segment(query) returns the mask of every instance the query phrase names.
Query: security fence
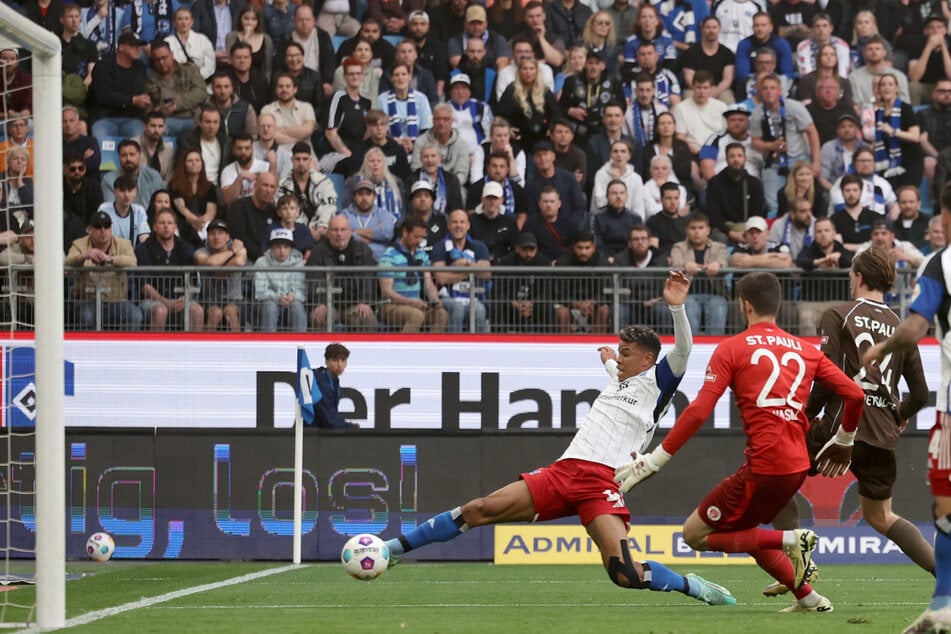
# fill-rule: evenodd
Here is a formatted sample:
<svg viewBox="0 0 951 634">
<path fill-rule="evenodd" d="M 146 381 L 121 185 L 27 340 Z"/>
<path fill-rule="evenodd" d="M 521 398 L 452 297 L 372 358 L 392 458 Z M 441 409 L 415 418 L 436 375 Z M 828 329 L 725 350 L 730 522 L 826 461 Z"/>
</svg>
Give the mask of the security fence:
<svg viewBox="0 0 951 634">
<path fill-rule="evenodd" d="M 299 268 L 165 267 L 125 269 L 68 268 L 64 306 L 67 328 L 76 331 L 135 331 L 139 330 L 249 332 L 440 332 L 546 334 L 607 334 L 631 324 L 650 326 L 662 334 L 672 334 L 670 315 L 661 297 L 668 270 L 603 267 L 467 267 L 462 278 L 438 289 L 438 302 L 422 301 L 410 306 L 383 296 L 379 282 L 384 277 L 396 281 L 395 288 L 423 286 L 427 275 L 458 271 L 446 268 L 416 267 L 309 267 Z M 781 327 L 802 336 L 815 336 L 819 317 L 826 307 L 849 300 L 849 271 L 808 272 L 797 269 L 771 269 L 782 280 L 784 300 L 778 320 Z M 755 269 L 726 269 L 713 279 L 699 276 L 693 280 L 687 308 L 695 335 L 735 334 L 745 327 L 732 291 L 737 278 Z M 33 269 L 14 266 L 3 271 L 0 319 L 9 330 L 29 330 L 33 321 Z M 898 280 L 885 300 L 904 319 L 914 286 L 914 271 L 899 269 Z M 268 291 L 262 279 L 277 280 L 278 291 Z M 162 298 L 150 298 L 148 288 L 161 293 Z"/>
</svg>

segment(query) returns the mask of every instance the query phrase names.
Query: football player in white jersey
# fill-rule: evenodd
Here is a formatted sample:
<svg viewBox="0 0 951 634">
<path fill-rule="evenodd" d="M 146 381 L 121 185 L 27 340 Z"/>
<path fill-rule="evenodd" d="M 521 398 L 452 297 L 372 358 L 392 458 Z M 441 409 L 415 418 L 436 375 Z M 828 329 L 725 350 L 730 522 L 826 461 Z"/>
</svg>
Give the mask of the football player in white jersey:
<svg viewBox="0 0 951 634">
<path fill-rule="evenodd" d="M 565 453 L 552 465 L 521 474 L 519 479 L 494 492 L 433 517 L 405 535 L 387 541 L 393 563 L 405 553 L 433 542 L 447 542 L 474 527 L 509 522 L 535 522 L 577 515 L 601 553 L 603 565 L 612 581 L 620 587 L 668 592 L 677 591 L 712 605 L 735 605 L 735 598 L 724 588 L 694 575 L 683 576 L 654 561 L 633 562 L 627 540 L 630 516 L 614 478 L 614 469 L 630 461 L 631 451 L 643 451 L 650 442 L 657 422 L 666 410 L 685 371 L 693 336 L 683 307 L 690 283 L 684 272 L 670 272 L 663 294 L 674 321 L 675 347 L 658 363 L 661 345 L 658 335 L 646 327 L 634 326 L 621 329 L 617 352 L 606 346 L 598 350 L 611 383 L 599 394 Z"/>
</svg>

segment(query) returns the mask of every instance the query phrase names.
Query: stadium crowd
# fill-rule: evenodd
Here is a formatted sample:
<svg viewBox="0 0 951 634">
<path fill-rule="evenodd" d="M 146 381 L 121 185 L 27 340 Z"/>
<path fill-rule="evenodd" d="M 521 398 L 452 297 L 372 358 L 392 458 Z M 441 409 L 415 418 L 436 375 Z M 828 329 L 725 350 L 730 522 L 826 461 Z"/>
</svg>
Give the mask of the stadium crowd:
<svg viewBox="0 0 951 634">
<path fill-rule="evenodd" d="M 495 0 L 485 5 L 464 0 L 326 0 L 312 4 L 283 0 L 151 0 L 7 1 L 32 20 L 59 35 L 63 44 L 64 251 L 70 274 L 67 321 L 74 328 L 300 331 L 331 328 L 447 332 L 606 332 L 618 322 L 670 328 L 661 293 L 668 268 L 683 269 L 694 282 L 685 308 L 694 334 L 722 334 L 741 325 L 731 289 L 745 270 L 779 269 L 788 301 L 779 324 L 810 336 L 828 303 L 849 299 L 845 279 L 852 256 L 874 244 L 890 251 L 898 268 L 915 269 L 946 241 L 932 203 L 951 170 L 951 62 L 948 3 L 932 0 L 697 0 L 658 3 L 623 0 Z M 5 47 L 0 53 L 3 84 L 1 261 L 19 266 L 32 264 L 33 125 L 31 79 L 27 52 Z M 134 267 L 214 267 L 199 275 L 135 272 Z"/>
</svg>

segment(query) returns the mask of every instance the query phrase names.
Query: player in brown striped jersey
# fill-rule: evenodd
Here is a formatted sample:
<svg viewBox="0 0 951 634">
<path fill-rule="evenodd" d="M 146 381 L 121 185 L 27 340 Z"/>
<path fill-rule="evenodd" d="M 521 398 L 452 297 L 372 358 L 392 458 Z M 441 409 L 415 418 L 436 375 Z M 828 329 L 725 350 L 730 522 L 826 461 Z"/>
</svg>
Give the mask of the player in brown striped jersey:
<svg viewBox="0 0 951 634">
<path fill-rule="evenodd" d="M 901 322 L 900 318 L 883 303 L 883 295 L 890 290 L 895 280 L 895 264 L 887 252 L 877 247 L 872 247 L 854 257 L 850 274 L 851 302 L 832 307 L 824 312 L 820 321 L 821 350 L 849 376 L 854 377 L 865 392 L 865 404 L 856 439 L 850 468 L 858 482 L 862 515 L 873 528 L 896 543 L 916 564 L 934 575 L 934 550 L 912 523 L 892 511 L 892 487 L 896 478 L 895 446 L 909 419 L 927 403 L 928 393 L 918 348 L 892 353 L 871 373 L 861 366 L 861 355 L 868 348 L 889 338 Z M 836 431 L 842 416 L 841 400 L 816 383 L 806 406 L 806 414 L 811 418 L 823 412 L 822 417 L 814 419 L 807 439 L 813 456 Z M 796 528 L 796 509 L 794 500 L 780 515 L 789 519 L 774 524 L 776 528 Z M 898 384 L 903 376 L 910 392 L 901 400 Z M 781 594 L 786 589 L 773 584 L 763 593 L 769 595 Z"/>
</svg>

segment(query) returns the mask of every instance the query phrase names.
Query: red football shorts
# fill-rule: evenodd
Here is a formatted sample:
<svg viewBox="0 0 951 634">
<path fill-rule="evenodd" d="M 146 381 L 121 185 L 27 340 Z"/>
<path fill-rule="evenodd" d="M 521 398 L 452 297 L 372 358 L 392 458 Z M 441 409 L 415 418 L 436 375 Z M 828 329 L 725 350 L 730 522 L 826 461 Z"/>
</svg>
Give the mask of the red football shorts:
<svg viewBox="0 0 951 634">
<path fill-rule="evenodd" d="M 798 490 L 806 478 L 808 471 L 783 475 L 765 475 L 752 473 L 748 464 L 744 464 L 737 473 L 726 478 L 705 497 L 698 507 L 698 514 L 703 521 L 719 531 L 734 530 L 743 530 L 757 527 L 762 524 L 771 522 Z"/>
<path fill-rule="evenodd" d="M 933 496 L 951 497 L 951 415 L 938 411 L 935 423 L 929 432 L 928 455 L 928 478 Z"/>
<path fill-rule="evenodd" d="M 629 525 L 630 516 L 623 497 L 614 481 L 614 470 L 606 465 L 575 459 L 564 459 L 520 476 L 527 484 L 532 497 L 536 516 L 535 521 L 543 521 L 578 515 L 585 527 L 598 516 L 607 514 L 619 516 Z"/>
</svg>

